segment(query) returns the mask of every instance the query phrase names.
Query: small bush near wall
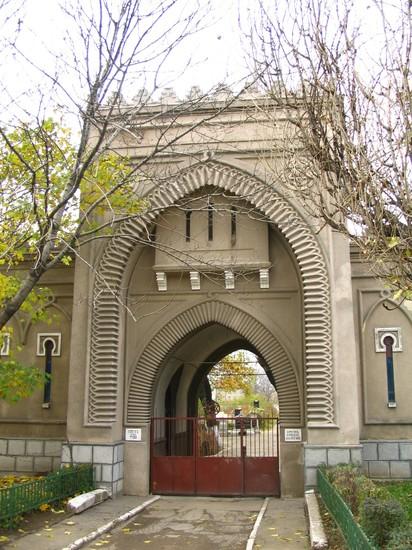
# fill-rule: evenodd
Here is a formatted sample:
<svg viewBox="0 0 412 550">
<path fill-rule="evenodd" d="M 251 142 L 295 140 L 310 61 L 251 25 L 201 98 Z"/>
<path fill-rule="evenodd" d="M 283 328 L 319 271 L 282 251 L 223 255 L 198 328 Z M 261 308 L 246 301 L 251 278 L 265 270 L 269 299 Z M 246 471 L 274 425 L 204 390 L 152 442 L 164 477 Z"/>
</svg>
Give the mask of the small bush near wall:
<svg viewBox="0 0 412 550">
<path fill-rule="evenodd" d="M 390 535 L 386 550 L 410 550 L 412 547 L 412 526 L 408 524 L 408 526 L 394 530 Z"/>
<path fill-rule="evenodd" d="M 394 499 L 386 500 L 381 500 L 377 498 L 367 498 L 364 502 L 361 511 L 360 523 L 364 531 L 373 543 L 379 547 L 384 547 L 388 541 L 393 531 L 400 528 L 406 524 L 406 515 L 405 511 L 400 503 Z"/>
<path fill-rule="evenodd" d="M 322 469 L 320 478 L 325 477 L 346 503 L 353 515 L 370 542 L 370 547 L 383 548 L 390 550 L 412 549 L 412 526 L 410 513 L 412 512 L 411 493 L 406 494 L 411 484 L 407 482 L 388 485 L 378 485 L 362 474 L 357 466 L 344 464 L 330 469 Z"/>
</svg>

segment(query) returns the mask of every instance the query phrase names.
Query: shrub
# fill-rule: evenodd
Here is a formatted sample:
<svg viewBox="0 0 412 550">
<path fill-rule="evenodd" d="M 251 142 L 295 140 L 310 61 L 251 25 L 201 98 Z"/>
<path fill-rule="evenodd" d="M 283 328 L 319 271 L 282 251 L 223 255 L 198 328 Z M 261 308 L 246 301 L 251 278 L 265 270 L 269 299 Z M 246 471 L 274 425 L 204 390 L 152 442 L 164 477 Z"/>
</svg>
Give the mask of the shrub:
<svg viewBox="0 0 412 550">
<path fill-rule="evenodd" d="M 357 486 L 356 479 L 360 474 L 359 468 L 351 464 L 343 464 L 327 471 L 327 473 L 329 480 L 335 487 L 349 507 L 354 515 L 356 515 L 357 509 Z"/>
<path fill-rule="evenodd" d="M 395 529 L 391 532 L 386 549 L 389 550 L 410 550 L 412 547 L 412 527 L 411 525 Z"/>
<path fill-rule="evenodd" d="M 340 494 L 348 506 L 355 517 L 358 517 L 364 502 L 367 498 L 376 498 L 382 500 L 388 500 L 390 496 L 387 490 L 382 487 L 377 486 L 374 482 L 362 474 L 358 466 L 351 464 L 341 464 L 327 471 L 328 478 Z"/>
<path fill-rule="evenodd" d="M 377 498 L 365 498 L 361 512 L 361 525 L 367 536 L 379 547 L 384 546 L 389 539 L 393 530 L 404 525 L 406 521 L 406 514 L 401 504 L 395 500 L 381 500 Z"/>
</svg>

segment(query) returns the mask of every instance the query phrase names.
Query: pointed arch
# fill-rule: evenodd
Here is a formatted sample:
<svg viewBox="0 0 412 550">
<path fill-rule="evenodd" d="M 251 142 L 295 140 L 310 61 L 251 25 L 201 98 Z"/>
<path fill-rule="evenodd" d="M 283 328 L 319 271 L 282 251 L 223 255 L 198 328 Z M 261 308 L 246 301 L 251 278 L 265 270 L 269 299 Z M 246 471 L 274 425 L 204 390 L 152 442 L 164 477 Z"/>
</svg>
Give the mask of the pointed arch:
<svg viewBox="0 0 412 550">
<path fill-rule="evenodd" d="M 220 301 L 210 300 L 187 309 L 166 324 L 152 339 L 144 350 L 138 361 L 131 378 L 128 392 L 126 414 L 126 423 L 133 425 L 140 425 L 148 422 L 151 416 L 153 387 L 160 367 L 167 356 L 180 341 L 189 334 L 202 327 L 215 323 L 231 329 L 251 343 L 265 360 L 275 379 L 279 399 L 280 413 L 280 420 L 285 423 L 296 425 L 302 425 L 302 404 L 296 372 L 291 361 L 284 348 L 268 329 L 256 319 L 249 314 L 229 304 Z"/>
<path fill-rule="evenodd" d="M 208 160 L 181 172 L 169 180 L 166 185 L 157 189 L 147 198 L 151 206 L 150 212 L 138 218 L 130 219 L 122 224 L 117 235 L 107 245 L 102 255 L 97 271 L 101 277 L 95 278 L 93 292 L 93 309 L 91 323 L 91 344 L 89 361 L 88 400 L 87 422 L 91 424 L 106 425 L 115 421 L 117 408 L 117 387 L 120 328 L 120 307 L 116 298 L 121 292 L 123 275 L 138 236 L 147 233 L 147 227 L 153 223 L 157 215 L 184 197 L 206 186 L 213 186 L 239 197 L 244 198 L 260 211 L 277 227 L 289 244 L 296 258 L 302 282 L 304 306 L 306 398 L 306 417 L 309 425 L 329 425 L 334 424 L 330 287 L 327 267 L 319 242 L 308 224 L 287 199 L 259 179 L 232 167 Z"/>
</svg>

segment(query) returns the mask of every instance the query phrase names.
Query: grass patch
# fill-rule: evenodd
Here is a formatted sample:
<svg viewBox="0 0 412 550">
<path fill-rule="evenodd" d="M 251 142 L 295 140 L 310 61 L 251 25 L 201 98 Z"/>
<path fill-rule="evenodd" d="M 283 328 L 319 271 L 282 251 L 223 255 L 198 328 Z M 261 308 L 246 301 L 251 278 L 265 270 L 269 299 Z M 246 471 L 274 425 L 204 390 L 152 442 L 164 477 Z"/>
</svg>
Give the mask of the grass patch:
<svg viewBox="0 0 412 550">
<path fill-rule="evenodd" d="M 391 495 L 391 497 L 399 501 L 405 510 L 407 514 L 409 522 L 412 522 L 412 481 L 405 481 L 401 482 L 397 482 L 385 483 L 384 486 Z"/>
</svg>

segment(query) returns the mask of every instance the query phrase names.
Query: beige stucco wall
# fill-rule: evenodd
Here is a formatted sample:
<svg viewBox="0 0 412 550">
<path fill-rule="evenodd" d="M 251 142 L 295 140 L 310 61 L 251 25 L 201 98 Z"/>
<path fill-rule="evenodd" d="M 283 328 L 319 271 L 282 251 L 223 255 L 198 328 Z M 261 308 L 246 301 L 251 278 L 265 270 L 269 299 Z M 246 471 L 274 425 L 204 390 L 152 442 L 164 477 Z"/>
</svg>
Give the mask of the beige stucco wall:
<svg viewBox="0 0 412 550">
<path fill-rule="evenodd" d="M 42 279 L 41 284 L 50 289 L 53 297 L 51 305 L 47 309 L 47 321 L 29 322 L 23 313 L 19 313 L 9 324 L 12 328 L 11 339 L 11 355 L 3 359 L 15 359 L 26 365 L 33 365 L 44 372 L 45 358 L 37 355 L 37 338 L 39 333 L 61 333 L 61 355 L 52 357 L 51 401 L 50 408 L 43 408 L 43 388 L 38 389 L 31 396 L 13 404 L 9 404 L 0 400 L 1 435 L 5 437 L 9 436 L 42 438 L 47 437 L 64 439 L 66 434 L 66 425 L 70 355 L 73 284 L 74 269 L 62 266 L 47 273 Z"/>
<path fill-rule="evenodd" d="M 355 306 L 354 311 L 357 337 L 359 344 L 358 354 L 360 367 L 358 375 L 359 397 L 359 410 L 361 422 L 361 439 L 412 439 L 412 410 L 410 406 L 410 398 L 412 391 L 412 378 L 410 368 L 410 355 L 412 343 L 412 313 L 408 303 L 399 304 L 390 300 L 390 293 L 380 282 L 376 280 L 361 261 L 355 248 L 353 248 L 352 255 L 353 289 Z M 402 340 L 402 351 L 393 353 L 396 408 L 388 408 L 386 365 L 385 352 L 376 352 L 375 345 L 375 328 L 400 328 Z"/>
</svg>

